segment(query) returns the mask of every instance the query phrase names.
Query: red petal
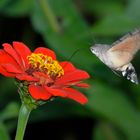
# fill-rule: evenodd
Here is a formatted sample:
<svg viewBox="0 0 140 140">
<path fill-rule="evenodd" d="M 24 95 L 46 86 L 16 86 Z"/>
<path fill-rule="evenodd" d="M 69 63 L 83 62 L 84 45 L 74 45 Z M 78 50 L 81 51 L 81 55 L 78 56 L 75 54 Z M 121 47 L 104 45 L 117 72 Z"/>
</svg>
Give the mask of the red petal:
<svg viewBox="0 0 140 140">
<path fill-rule="evenodd" d="M 60 62 L 60 64 L 64 70 L 65 74 L 67 72 L 70 72 L 76 69 L 73 64 L 67 61 L 63 61 L 65 62 Z"/>
<path fill-rule="evenodd" d="M 54 52 L 51 50 L 47 48 L 42 47 L 38 47 L 40 48 L 35 49 L 34 53 L 41 53 L 48 56 L 51 56 L 53 60 L 56 60 L 56 56 Z"/>
<path fill-rule="evenodd" d="M 21 67 L 18 65 L 14 58 L 9 55 L 9 54 L 2 50 L 0 50 L 0 64 L 1 66 L 6 65 L 11 65 L 17 69 L 17 70 L 22 71 Z"/>
<path fill-rule="evenodd" d="M 55 82 L 55 85 L 52 87 L 56 88 L 60 87 L 58 88 L 65 87 L 76 86 L 82 88 L 89 88 L 90 87 L 89 84 L 83 83 L 79 83 L 79 81 L 78 81 L 73 82 L 75 81 L 66 83 L 60 85 L 59 83 L 58 86 Z"/>
<path fill-rule="evenodd" d="M 57 96 L 66 97 L 67 95 L 64 90 L 58 89 L 48 88 L 50 87 L 45 86 L 45 87 L 48 92 L 54 96 Z"/>
<path fill-rule="evenodd" d="M 67 93 L 67 98 L 73 99 L 74 100 L 82 104 L 88 103 L 86 102 L 88 101 L 87 97 L 80 92 L 74 89 L 70 88 L 65 88 L 65 92 Z"/>
<path fill-rule="evenodd" d="M 75 71 L 64 74 L 64 76 L 60 77 L 62 78 L 57 79 L 56 84 L 64 84 L 70 82 L 74 82 L 89 78 L 89 74 L 85 71 L 76 69 Z"/>
<path fill-rule="evenodd" d="M 10 44 L 6 43 L 4 43 L 3 46 L 4 46 L 4 50 L 11 56 L 12 56 L 15 61 L 20 65 L 22 66 L 20 67 L 24 67 L 22 65 L 22 62 L 18 54 L 17 53 Z"/>
<path fill-rule="evenodd" d="M 45 86 L 46 90 L 51 94 L 54 96 L 58 96 L 72 99 L 82 104 L 84 104 L 88 101 L 86 97 L 87 96 L 85 96 L 80 92 L 71 88 L 56 89 L 53 89 Z"/>
<path fill-rule="evenodd" d="M 23 74 L 16 75 L 16 78 L 22 81 L 24 80 L 27 81 L 38 81 L 38 78 L 36 78 L 25 73 Z"/>
<path fill-rule="evenodd" d="M 31 95 L 34 99 L 39 100 L 39 99 L 42 100 L 47 100 L 51 98 L 51 94 L 47 92 L 47 91 L 44 87 L 32 85 L 29 85 L 29 91 Z"/>
<path fill-rule="evenodd" d="M 78 84 L 75 85 L 82 88 L 89 88 L 90 87 L 89 84 L 83 83 L 80 83 Z"/>
<path fill-rule="evenodd" d="M 23 73 L 23 71 L 15 67 L 14 65 L 10 64 L 1 64 L 1 65 L 7 72 L 12 73 Z"/>
<path fill-rule="evenodd" d="M 22 63 L 24 67 L 24 68 L 28 68 L 29 65 L 28 64 L 27 56 L 31 54 L 31 52 L 29 48 L 24 44 L 20 42 L 13 42 L 13 46 L 16 51 L 19 55 L 21 59 Z"/>
<path fill-rule="evenodd" d="M 5 76 L 8 77 L 15 77 L 15 74 L 7 72 L 5 69 L 0 66 L 0 73 Z"/>
</svg>

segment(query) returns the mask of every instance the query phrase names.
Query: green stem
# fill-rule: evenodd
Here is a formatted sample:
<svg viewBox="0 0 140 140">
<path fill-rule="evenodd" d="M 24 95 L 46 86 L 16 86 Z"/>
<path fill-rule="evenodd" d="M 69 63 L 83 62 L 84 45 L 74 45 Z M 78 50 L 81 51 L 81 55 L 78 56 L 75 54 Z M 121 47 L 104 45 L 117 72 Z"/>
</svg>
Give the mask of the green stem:
<svg viewBox="0 0 140 140">
<path fill-rule="evenodd" d="M 22 104 L 22 105 L 19 112 L 18 123 L 16 134 L 15 140 L 23 140 L 25 130 L 29 116 L 32 109 L 31 109 L 23 103 Z"/>
<path fill-rule="evenodd" d="M 38 1 L 40 2 L 41 9 L 43 10 L 45 16 L 49 22 L 51 27 L 53 30 L 53 31 L 58 33 L 59 31 L 60 33 L 60 27 L 56 18 L 48 3 L 47 0 L 42 0 Z"/>
</svg>

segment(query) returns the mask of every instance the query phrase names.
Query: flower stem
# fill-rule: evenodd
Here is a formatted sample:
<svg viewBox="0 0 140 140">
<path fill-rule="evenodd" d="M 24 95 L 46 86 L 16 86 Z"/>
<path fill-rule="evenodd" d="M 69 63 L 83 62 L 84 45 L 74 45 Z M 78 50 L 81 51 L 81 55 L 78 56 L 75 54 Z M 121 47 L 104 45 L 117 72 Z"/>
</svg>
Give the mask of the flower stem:
<svg viewBox="0 0 140 140">
<path fill-rule="evenodd" d="M 15 140 L 23 140 L 25 130 L 29 116 L 32 109 L 28 107 L 28 106 L 23 103 L 22 104 L 19 112 L 18 123 L 16 134 Z"/>
<path fill-rule="evenodd" d="M 60 29 L 60 27 L 56 18 L 52 10 L 49 5 L 48 1 L 44 0 L 40 0 L 40 2 L 39 0 L 41 8 L 44 13 L 44 15 L 47 19 L 50 24 L 51 28 L 54 30 L 52 31 L 59 33 Z"/>
</svg>

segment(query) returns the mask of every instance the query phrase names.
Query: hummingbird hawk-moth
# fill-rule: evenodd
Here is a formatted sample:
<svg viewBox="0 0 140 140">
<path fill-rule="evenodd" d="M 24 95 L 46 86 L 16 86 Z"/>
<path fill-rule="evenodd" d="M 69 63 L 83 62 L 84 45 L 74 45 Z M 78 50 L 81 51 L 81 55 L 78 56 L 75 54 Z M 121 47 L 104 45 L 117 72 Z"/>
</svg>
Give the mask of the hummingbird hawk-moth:
<svg viewBox="0 0 140 140">
<path fill-rule="evenodd" d="M 138 84 L 138 81 L 136 72 L 134 67 L 131 63 L 131 59 L 132 60 L 134 56 L 140 48 L 140 29 L 138 29 L 134 31 L 127 34 L 115 42 L 111 45 L 101 44 L 95 44 L 94 46 L 90 47 L 90 49 L 92 52 L 94 54 L 105 64 L 114 71 L 123 73 L 122 74 L 122 76 L 126 77 L 127 79 L 136 84 Z"/>
</svg>

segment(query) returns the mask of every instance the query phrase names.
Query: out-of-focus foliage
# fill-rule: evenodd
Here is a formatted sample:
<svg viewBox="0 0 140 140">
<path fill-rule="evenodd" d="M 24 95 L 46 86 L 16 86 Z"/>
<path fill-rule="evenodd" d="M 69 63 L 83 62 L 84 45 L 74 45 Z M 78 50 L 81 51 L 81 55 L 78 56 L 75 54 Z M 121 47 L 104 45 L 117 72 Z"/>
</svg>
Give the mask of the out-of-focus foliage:
<svg viewBox="0 0 140 140">
<path fill-rule="evenodd" d="M 12 102 L 10 103 L 2 110 L 1 109 L 0 116 L 0 139 L 3 140 L 10 140 L 10 137 L 8 131 L 9 133 L 10 129 L 14 129 L 15 125 L 14 127 L 12 121 L 9 121 L 8 124 L 6 123 L 5 122 L 12 119 L 17 118 L 18 114 L 19 106 L 17 103 L 13 102 Z"/>
<path fill-rule="evenodd" d="M 33 49 L 35 44 L 46 44 L 46 46 L 54 50 L 60 60 L 70 59 L 76 66 L 89 72 L 91 76 L 91 79 L 87 81 L 91 86 L 88 90 L 82 90 L 88 96 L 89 100 L 88 104 L 85 107 L 68 100 L 62 99 L 58 99 L 52 102 L 48 103 L 31 114 L 31 121 L 48 120 L 67 118 L 71 116 L 85 117 L 89 117 L 96 121 L 96 125 L 93 125 L 93 140 L 140 140 L 140 87 L 131 83 L 123 78 L 116 75 L 102 63 L 90 52 L 89 47 L 95 43 L 108 43 L 110 44 L 118 38 L 128 32 L 140 27 L 140 14 L 139 10 L 140 2 L 139 0 L 0 0 L 0 14 L 2 18 L 0 19 L 1 23 L 9 22 L 7 27 L 13 31 L 13 20 L 20 20 L 24 22 L 20 28 L 20 40 L 29 44 Z M 15 93 L 16 91 L 12 80 L 7 80 L 1 77 L 0 84 L 1 93 L 0 104 L 1 114 L 7 114 L 2 118 L 16 117 L 16 112 L 12 115 L 7 107 L 3 112 L 3 108 L 11 101 L 19 101 L 18 95 Z M 11 139 L 7 136 L 7 132 L 13 130 L 10 125 L 5 125 L 5 121 L 0 121 L 0 137 L 4 138 L 1 140 L 7 140 Z M 139 77 L 140 73 L 140 69 L 139 64 L 140 54 L 139 52 L 133 62 Z M 5 25 L 0 23 L 0 35 L 2 44 L 5 39 L 2 33 L 6 30 L 7 32 L 7 37 L 10 33 L 6 29 Z M 19 39 L 19 36 L 15 36 L 7 41 L 11 41 L 14 39 Z M 7 20 L 8 19 L 12 19 L 12 24 Z M 78 52 L 70 58 L 75 51 Z M 14 105 L 18 107 L 18 103 Z M 15 32 L 17 32 L 15 27 Z"/>
</svg>

